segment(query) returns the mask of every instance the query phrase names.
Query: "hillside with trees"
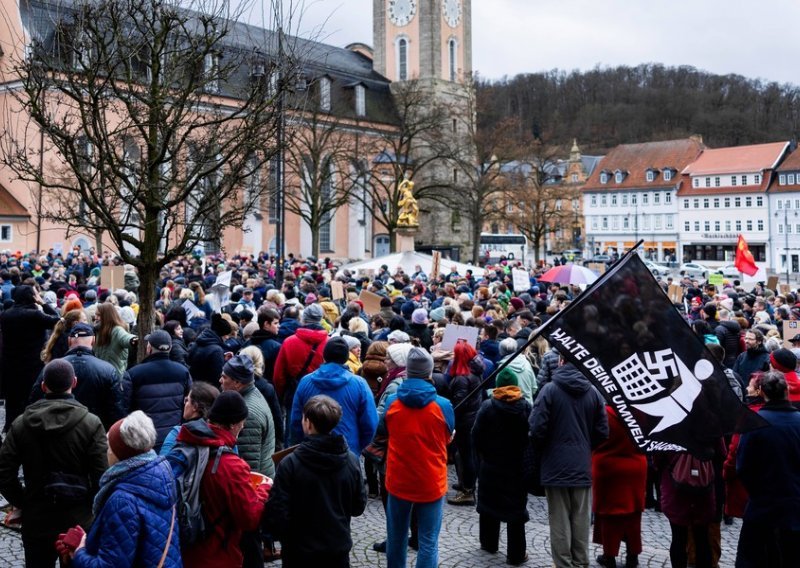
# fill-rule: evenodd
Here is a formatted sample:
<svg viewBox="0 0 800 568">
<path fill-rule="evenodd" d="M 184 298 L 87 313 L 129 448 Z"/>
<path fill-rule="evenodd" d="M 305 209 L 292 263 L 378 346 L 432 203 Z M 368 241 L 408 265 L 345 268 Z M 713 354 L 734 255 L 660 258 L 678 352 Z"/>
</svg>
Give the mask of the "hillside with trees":
<svg viewBox="0 0 800 568">
<path fill-rule="evenodd" d="M 796 135 L 800 118 L 800 87 L 748 78 L 738 75 L 716 75 L 687 66 L 668 67 L 658 64 L 643 64 L 635 67 L 596 68 L 586 72 L 553 70 L 548 72 L 525 74 L 494 81 L 480 79 L 476 81 L 482 108 L 478 116 L 480 129 L 488 129 L 502 121 L 514 118 L 521 140 L 532 136 L 563 146 L 576 137 L 584 153 L 602 152 L 619 144 L 680 138 L 700 133 L 707 145 L 717 147 L 750 144 L 789 139 Z"/>
</svg>

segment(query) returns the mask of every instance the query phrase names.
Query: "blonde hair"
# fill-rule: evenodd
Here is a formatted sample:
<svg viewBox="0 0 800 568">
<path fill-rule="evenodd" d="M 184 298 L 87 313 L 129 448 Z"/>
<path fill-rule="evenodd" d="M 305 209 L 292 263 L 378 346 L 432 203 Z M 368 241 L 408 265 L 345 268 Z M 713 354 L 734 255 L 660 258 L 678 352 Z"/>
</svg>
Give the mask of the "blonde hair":
<svg viewBox="0 0 800 568">
<path fill-rule="evenodd" d="M 360 317 L 353 317 L 349 323 L 349 331 L 353 333 L 357 333 L 361 332 L 366 334 L 368 331 L 368 327 L 366 322 Z"/>
<path fill-rule="evenodd" d="M 263 376 L 264 368 L 264 359 L 262 351 L 259 347 L 251 345 L 242 349 L 239 354 L 249 356 L 252 361 L 254 366 L 255 374 L 259 376 Z"/>
</svg>

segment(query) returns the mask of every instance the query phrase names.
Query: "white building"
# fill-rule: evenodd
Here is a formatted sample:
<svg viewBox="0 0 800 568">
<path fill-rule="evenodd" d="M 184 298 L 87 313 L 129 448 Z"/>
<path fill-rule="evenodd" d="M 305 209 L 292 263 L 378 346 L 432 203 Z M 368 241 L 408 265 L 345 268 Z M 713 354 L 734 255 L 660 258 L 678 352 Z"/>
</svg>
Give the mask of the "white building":
<svg viewBox="0 0 800 568">
<path fill-rule="evenodd" d="M 772 268 L 781 275 L 790 274 L 794 280 L 800 272 L 800 152 L 794 150 L 777 169 L 769 189 L 770 226 L 771 258 L 775 259 Z"/>
</svg>

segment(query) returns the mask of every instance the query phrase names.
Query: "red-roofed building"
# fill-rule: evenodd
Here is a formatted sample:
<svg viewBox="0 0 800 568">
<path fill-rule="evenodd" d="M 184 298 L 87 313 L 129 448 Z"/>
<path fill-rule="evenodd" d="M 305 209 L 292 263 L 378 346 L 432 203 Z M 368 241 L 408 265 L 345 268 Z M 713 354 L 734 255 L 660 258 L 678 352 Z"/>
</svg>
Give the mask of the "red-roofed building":
<svg viewBox="0 0 800 568">
<path fill-rule="evenodd" d="M 704 146 L 700 137 L 693 137 L 677 140 L 619 145 L 608 153 L 590 176 L 583 189 L 583 199 L 587 241 L 591 254 L 618 254 L 631 247 L 640 239 L 644 239 L 643 247 L 645 256 L 655 261 L 672 262 L 678 259 L 679 228 L 677 220 L 676 196 L 682 182 L 681 172 L 703 152 Z"/>
<path fill-rule="evenodd" d="M 769 205 L 773 222 L 769 224 L 771 228 L 771 233 L 770 237 L 773 244 L 774 256 L 773 268 L 780 273 L 787 275 L 800 273 L 800 151 L 795 147 L 790 147 L 790 152 L 778 168 L 768 189 Z"/>
<path fill-rule="evenodd" d="M 734 261 L 738 235 L 743 234 L 756 261 L 775 265 L 774 259 L 769 259 L 770 229 L 770 209 L 766 193 L 775 171 L 789 148 L 789 142 L 772 143 L 705 150 L 699 158 L 682 169 L 683 182 L 678 192 L 678 213 L 681 236 L 681 258 L 683 262 L 696 261 L 713 265 Z"/>
</svg>

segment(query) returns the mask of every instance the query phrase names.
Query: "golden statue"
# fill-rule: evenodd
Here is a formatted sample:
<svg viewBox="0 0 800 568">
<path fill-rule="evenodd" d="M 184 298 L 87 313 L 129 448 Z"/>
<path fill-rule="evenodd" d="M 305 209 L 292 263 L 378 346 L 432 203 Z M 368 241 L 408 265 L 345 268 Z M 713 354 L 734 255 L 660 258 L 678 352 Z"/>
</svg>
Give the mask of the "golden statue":
<svg viewBox="0 0 800 568">
<path fill-rule="evenodd" d="M 418 219 L 419 209 L 416 200 L 413 195 L 414 182 L 406 179 L 398 187 L 401 194 L 401 199 L 397 202 L 400 209 L 397 225 L 403 227 L 419 227 Z"/>
</svg>

